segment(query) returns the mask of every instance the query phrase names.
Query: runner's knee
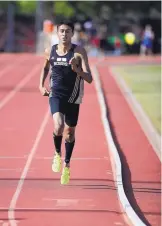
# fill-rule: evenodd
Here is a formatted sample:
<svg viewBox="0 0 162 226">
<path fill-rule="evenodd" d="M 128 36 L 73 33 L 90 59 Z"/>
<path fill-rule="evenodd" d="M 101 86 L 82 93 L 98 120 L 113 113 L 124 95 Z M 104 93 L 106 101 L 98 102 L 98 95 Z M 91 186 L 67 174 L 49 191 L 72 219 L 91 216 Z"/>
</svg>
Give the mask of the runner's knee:
<svg viewBox="0 0 162 226">
<path fill-rule="evenodd" d="M 57 113 L 53 115 L 54 123 L 54 132 L 56 136 L 59 136 L 63 134 L 64 128 L 64 124 L 63 115 L 61 113 Z"/>
<path fill-rule="evenodd" d="M 75 129 L 73 128 L 69 128 L 71 127 L 65 129 L 65 140 L 70 143 L 74 141 L 75 137 Z"/>
</svg>

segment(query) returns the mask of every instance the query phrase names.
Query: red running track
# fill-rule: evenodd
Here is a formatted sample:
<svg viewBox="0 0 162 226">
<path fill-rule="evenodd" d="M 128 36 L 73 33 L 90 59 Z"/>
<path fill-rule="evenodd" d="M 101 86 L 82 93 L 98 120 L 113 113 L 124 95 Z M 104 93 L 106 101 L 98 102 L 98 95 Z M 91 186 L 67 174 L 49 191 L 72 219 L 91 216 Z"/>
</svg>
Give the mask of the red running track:
<svg viewBox="0 0 162 226">
<path fill-rule="evenodd" d="M 127 103 L 110 71 L 108 66 L 105 65 L 107 61 L 103 61 L 105 62 L 100 63 L 97 68 L 99 72 L 107 103 L 110 113 L 110 119 L 113 126 L 114 133 L 116 137 L 116 141 L 118 148 L 122 161 L 123 166 L 124 184 L 126 189 L 126 193 L 129 200 L 132 206 L 147 225 L 156 226 L 161 226 L 161 216 L 161 165 L 160 161 L 145 135 L 138 122 Z"/>
<path fill-rule="evenodd" d="M 81 109 L 79 123 L 77 129 L 76 144 L 72 159 L 71 178 L 71 183 L 67 186 L 60 186 L 60 174 L 54 174 L 51 169 L 51 164 L 53 152 L 52 132 L 53 128 L 52 120 L 48 112 L 48 99 L 41 96 L 38 90 L 39 76 L 42 59 L 33 55 L 23 55 L 18 56 L 25 62 L 21 64 L 14 61 L 17 55 L 9 55 L 5 56 L 5 60 L 14 64 L 11 72 L 4 75 L 0 79 L 1 84 L 0 93 L 0 101 L 7 100 L 0 109 L 0 142 L 1 146 L 0 157 L 0 225 L 5 226 L 13 225 L 24 226 L 62 226 L 67 225 L 76 226 L 97 226 L 128 225 L 121 211 L 118 199 L 111 166 L 109 153 L 101 121 L 99 105 L 94 84 L 90 85 L 85 84 L 85 97 Z M 21 82 L 24 77 L 29 76 L 34 67 L 39 67 L 34 73 L 31 78 L 18 89 L 13 92 L 15 86 Z M 6 99 L 9 94 L 11 99 Z"/>
</svg>

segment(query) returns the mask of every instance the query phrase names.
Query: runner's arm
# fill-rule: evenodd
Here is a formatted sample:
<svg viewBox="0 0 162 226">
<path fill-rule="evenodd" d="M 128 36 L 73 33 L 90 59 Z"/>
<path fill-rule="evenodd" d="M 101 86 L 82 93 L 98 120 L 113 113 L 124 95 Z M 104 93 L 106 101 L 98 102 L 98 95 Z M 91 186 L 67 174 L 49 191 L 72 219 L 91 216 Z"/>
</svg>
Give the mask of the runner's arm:
<svg viewBox="0 0 162 226">
<path fill-rule="evenodd" d="M 79 53 L 79 54 L 81 61 L 81 66 L 80 71 L 78 68 L 77 74 L 85 80 L 86 82 L 91 83 L 92 83 L 93 80 L 89 64 L 88 59 L 88 57 L 85 49 L 84 48 L 80 48 Z M 82 71 L 81 69 L 82 67 Z"/>
<path fill-rule="evenodd" d="M 39 86 L 42 87 L 44 87 L 44 84 L 46 79 L 49 72 L 50 67 L 49 56 L 49 51 L 47 48 L 45 51 L 45 59 L 43 67 L 41 73 L 40 78 L 40 82 Z"/>
<path fill-rule="evenodd" d="M 49 51 L 47 48 L 45 51 L 45 59 L 43 67 L 41 72 L 39 84 L 39 89 L 43 96 L 47 96 L 49 95 L 49 91 L 44 87 L 44 84 L 49 72 L 50 67 L 49 56 Z"/>
</svg>

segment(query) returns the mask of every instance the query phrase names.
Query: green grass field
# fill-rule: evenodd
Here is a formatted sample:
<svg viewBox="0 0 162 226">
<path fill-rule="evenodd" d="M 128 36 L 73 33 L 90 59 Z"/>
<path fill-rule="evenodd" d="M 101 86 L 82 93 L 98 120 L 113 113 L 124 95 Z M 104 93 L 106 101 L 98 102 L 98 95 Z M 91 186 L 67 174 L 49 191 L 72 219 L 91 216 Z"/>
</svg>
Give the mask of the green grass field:
<svg viewBox="0 0 162 226">
<path fill-rule="evenodd" d="M 161 66 L 159 65 L 132 65 L 128 66 L 119 66 L 112 69 L 121 76 L 125 81 L 128 86 L 132 91 L 136 98 L 139 102 L 149 117 L 159 134 L 161 134 Z"/>
</svg>

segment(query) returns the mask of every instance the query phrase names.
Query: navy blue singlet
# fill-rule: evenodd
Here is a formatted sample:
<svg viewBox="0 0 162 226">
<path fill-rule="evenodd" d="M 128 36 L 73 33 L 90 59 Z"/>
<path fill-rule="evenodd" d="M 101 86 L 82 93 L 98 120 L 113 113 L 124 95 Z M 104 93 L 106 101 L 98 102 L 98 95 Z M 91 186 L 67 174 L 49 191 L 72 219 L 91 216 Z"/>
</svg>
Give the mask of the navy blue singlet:
<svg viewBox="0 0 162 226">
<path fill-rule="evenodd" d="M 51 50 L 50 57 L 51 70 L 50 81 L 50 95 L 51 97 L 55 97 L 59 99 L 62 99 L 70 103 L 74 103 L 79 104 L 83 101 L 82 100 L 84 92 L 84 80 L 75 73 L 72 69 L 70 64 L 69 63 L 70 59 L 74 56 L 74 49 L 75 49 L 77 45 L 72 44 L 71 48 L 67 54 L 63 56 L 59 56 L 56 51 L 57 44 L 53 45 Z"/>
</svg>

